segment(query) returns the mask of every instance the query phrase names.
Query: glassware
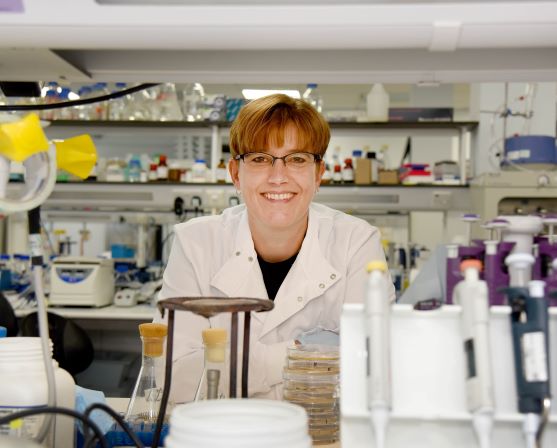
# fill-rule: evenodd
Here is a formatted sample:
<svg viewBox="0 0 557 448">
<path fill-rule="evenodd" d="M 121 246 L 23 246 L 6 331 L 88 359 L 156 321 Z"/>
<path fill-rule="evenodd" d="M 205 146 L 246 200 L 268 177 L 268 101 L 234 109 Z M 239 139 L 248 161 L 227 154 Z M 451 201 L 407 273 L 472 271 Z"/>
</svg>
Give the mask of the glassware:
<svg viewBox="0 0 557 448">
<path fill-rule="evenodd" d="M 195 394 L 195 401 L 226 398 L 228 389 L 228 365 L 226 345 L 227 341 L 227 333 L 225 329 L 221 328 L 209 328 L 202 332 L 205 353 L 204 358 L 204 369 Z"/>
<path fill-rule="evenodd" d="M 205 97 L 204 87 L 199 83 L 190 83 L 180 92 L 180 104 L 184 120 L 190 122 L 203 120 L 203 105 Z"/>
<path fill-rule="evenodd" d="M 313 83 L 308 84 L 306 89 L 302 96 L 303 100 L 307 102 L 313 106 L 320 114 L 323 109 L 323 101 L 317 90 L 318 85 Z"/>
<path fill-rule="evenodd" d="M 139 330 L 142 342 L 142 363 L 137 381 L 126 412 L 125 419 L 129 424 L 152 423 L 156 423 L 158 416 L 163 387 L 163 375 L 164 367 L 163 346 L 168 330 L 166 325 L 155 323 L 145 323 L 139 325 Z"/>
</svg>

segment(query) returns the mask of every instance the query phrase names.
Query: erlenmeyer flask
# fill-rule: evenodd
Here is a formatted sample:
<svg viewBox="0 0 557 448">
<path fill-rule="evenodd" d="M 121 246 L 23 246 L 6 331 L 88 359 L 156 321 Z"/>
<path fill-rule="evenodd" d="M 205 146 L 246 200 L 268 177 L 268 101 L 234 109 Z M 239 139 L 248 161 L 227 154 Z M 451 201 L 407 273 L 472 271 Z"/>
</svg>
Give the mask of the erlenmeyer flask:
<svg viewBox="0 0 557 448">
<path fill-rule="evenodd" d="M 204 344 L 204 369 L 196 391 L 195 401 L 226 398 L 228 397 L 229 371 L 229 366 L 227 352 L 227 333 L 225 329 L 221 328 L 211 328 L 203 331 L 202 336 Z"/>
<path fill-rule="evenodd" d="M 148 423 L 156 423 L 164 384 L 163 379 L 164 366 L 163 347 L 168 330 L 166 325 L 154 323 L 145 323 L 139 325 L 139 330 L 142 342 L 142 363 L 138 378 L 131 397 L 126 414 L 125 419 L 129 423 L 134 424 L 143 422 Z"/>
</svg>

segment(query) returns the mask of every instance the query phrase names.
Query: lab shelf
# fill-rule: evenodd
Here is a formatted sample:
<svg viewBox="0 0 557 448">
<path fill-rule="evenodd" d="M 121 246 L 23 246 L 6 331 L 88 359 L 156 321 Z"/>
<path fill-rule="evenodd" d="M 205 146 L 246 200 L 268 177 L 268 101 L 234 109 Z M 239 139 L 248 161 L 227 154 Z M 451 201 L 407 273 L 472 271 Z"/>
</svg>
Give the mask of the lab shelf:
<svg viewBox="0 0 557 448">
<path fill-rule="evenodd" d="M 233 123 L 229 122 L 220 122 L 201 121 L 197 122 L 175 121 L 107 121 L 85 120 L 54 120 L 50 122 L 50 126 L 55 127 L 80 127 L 103 128 L 167 128 L 199 129 L 210 128 L 214 126 L 221 128 L 228 128 Z M 472 130 L 478 126 L 478 121 L 430 121 L 408 122 L 362 122 L 340 121 L 333 121 L 329 122 L 331 129 L 426 129 L 432 130 L 437 129 L 465 129 Z"/>
<path fill-rule="evenodd" d="M 148 214 L 154 217 L 158 214 L 161 218 L 173 219 L 174 203 L 177 198 L 184 200 L 184 208 L 193 214 L 192 198 L 198 196 L 201 200 L 201 208 L 206 212 L 222 209 L 241 201 L 233 185 L 228 184 L 131 183 L 75 182 L 77 183 L 59 183 L 41 209 L 50 215 L 81 216 L 86 213 L 91 220 L 97 216 L 110 217 L 115 214 Z M 402 186 L 394 185 L 323 185 L 315 198 L 315 202 L 322 203 L 339 210 L 359 215 L 363 214 L 384 212 L 393 213 L 406 213 L 412 211 L 464 211 L 470 208 L 470 194 L 468 186 L 436 185 Z"/>
</svg>

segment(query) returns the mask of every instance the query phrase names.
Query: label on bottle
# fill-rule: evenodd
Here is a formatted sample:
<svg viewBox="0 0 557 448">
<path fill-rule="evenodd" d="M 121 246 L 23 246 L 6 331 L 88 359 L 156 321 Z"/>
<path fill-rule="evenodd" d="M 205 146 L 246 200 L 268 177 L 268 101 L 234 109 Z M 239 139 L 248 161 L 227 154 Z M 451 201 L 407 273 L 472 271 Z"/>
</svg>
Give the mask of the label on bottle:
<svg viewBox="0 0 557 448">
<path fill-rule="evenodd" d="M 226 182 L 226 178 L 227 172 L 226 168 L 217 168 L 216 171 L 216 181 L 219 183 L 224 183 Z"/>
<path fill-rule="evenodd" d="M 352 168 L 342 169 L 342 180 L 345 182 L 353 182 L 354 180 L 354 172 Z"/>
<path fill-rule="evenodd" d="M 545 333 L 541 332 L 532 332 L 524 334 L 521 340 L 523 364 L 523 373 L 527 382 L 542 382 L 548 380 L 548 373 L 546 351 L 546 346 Z"/>
<path fill-rule="evenodd" d="M 157 169 L 157 179 L 160 180 L 167 180 L 168 178 L 168 167 L 166 166 L 158 166 Z"/>
<path fill-rule="evenodd" d="M 36 438 L 38 434 L 44 418 L 44 414 L 39 414 L 31 416 L 22 419 L 14 420 L 8 424 L 0 425 L 0 436 L 10 436 L 19 438 L 32 439 Z M 42 408 L 43 406 L 11 407 L 9 406 L 0 406 L 0 418 L 2 418 L 17 412 L 34 409 Z"/>
</svg>

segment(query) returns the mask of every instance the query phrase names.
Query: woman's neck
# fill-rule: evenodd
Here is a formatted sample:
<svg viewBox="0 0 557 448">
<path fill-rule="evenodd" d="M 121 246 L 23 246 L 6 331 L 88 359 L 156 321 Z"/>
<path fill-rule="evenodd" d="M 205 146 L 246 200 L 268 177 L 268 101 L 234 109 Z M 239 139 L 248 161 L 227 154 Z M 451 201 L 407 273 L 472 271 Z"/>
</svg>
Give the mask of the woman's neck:
<svg viewBox="0 0 557 448">
<path fill-rule="evenodd" d="M 298 253 L 304 240 L 308 225 L 308 219 L 307 216 L 305 220 L 301 220 L 299 224 L 296 228 L 280 229 L 259 229 L 257 225 L 250 224 L 250 229 L 256 252 L 264 260 L 268 262 L 278 262 L 286 260 Z"/>
</svg>

